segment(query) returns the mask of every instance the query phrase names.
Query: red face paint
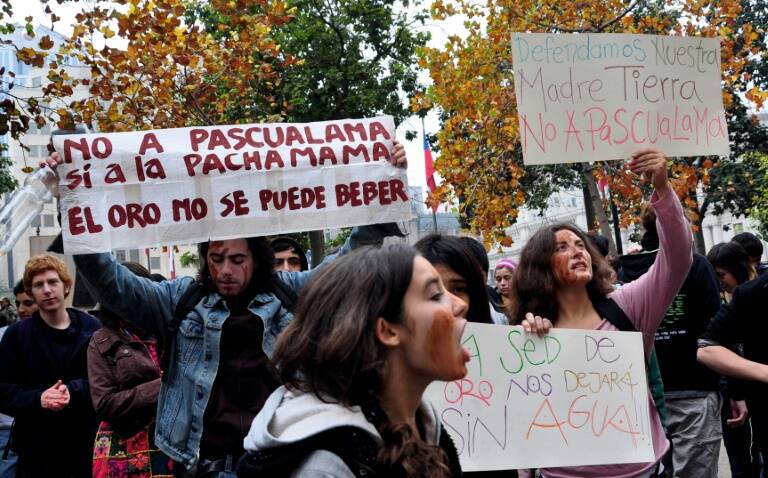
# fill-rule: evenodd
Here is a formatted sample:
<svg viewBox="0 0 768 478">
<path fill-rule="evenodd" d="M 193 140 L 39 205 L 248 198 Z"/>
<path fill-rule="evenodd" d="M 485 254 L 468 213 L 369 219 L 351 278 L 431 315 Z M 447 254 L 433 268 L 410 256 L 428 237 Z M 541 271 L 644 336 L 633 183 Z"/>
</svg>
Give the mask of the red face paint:
<svg viewBox="0 0 768 478">
<path fill-rule="evenodd" d="M 457 335 L 455 319 L 446 311 L 440 310 L 435 312 L 431 326 L 427 334 L 426 346 L 428 355 L 441 380 L 455 380 L 464 377 L 467 373 L 465 352 L 461 349 Z"/>
<path fill-rule="evenodd" d="M 553 274 L 557 280 L 558 284 L 567 286 L 581 284 L 587 284 L 592 278 L 592 271 L 591 258 L 582 240 L 574 232 L 564 229 L 556 232 L 555 239 L 555 251 L 552 256 L 550 261 Z"/>
<path fill-rule="evenodd" d="M 207 256 L 207 262 L 211 277 L 220 294 L 225 297 L 233 297 L 243 291 L 248 285 L 252 277 L 254 265 L 252 255 L 244 238 L 235 240 L 215 241 L 210 244 Z"/>
</svg>

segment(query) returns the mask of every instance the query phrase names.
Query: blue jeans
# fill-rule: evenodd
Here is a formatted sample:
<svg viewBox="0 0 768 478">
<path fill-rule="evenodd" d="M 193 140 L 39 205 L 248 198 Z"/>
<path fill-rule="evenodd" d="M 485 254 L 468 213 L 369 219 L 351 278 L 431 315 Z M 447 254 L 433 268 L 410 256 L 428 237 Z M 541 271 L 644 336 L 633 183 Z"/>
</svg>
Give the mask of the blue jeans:
<svg viewBox="0 0 768 478">
<path fill-rule="evenodd" d="M 15 478 L 16 474 L 16 468 L 17 456 L 13 451 L 9 450 L 7 459 L 3 459 L 10 437 L 10 429 L 4 428 L 6 429 L 0 429 L 0 478 Z"/>
</svg>

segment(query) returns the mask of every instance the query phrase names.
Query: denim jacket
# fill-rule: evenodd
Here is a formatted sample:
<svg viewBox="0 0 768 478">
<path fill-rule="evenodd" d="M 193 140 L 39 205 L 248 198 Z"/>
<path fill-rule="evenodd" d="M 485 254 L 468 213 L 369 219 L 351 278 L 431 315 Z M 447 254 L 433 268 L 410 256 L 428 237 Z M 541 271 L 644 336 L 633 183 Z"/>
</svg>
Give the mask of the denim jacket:
<svg viewBox="0 0 768 478">
<path fill-rule="evenodd" d="M 170 357 L 168 377 L 161 387 L 156 425 L 156 445 L 173 459 L 190 468 L 198 461 L 203 425 L 203 419 L 219 364 L 219 347 L 223 325 L 230 314 L 222 297 L 213 291 L 201 300 L 180 324 Z M 117 262 L 110 253 L 78 255 L 74 257 L 78 269 L 94 297 L 102 304 L 108 305 L 111 310 L 153 333 L 163 335 L 178 302 L 194 279 L 186 277 L 158 283 L 136 276 Z M 264 322 L 263 351 L 271 357 L 277 337 L 293 318 L 292 314 L 282 306 L 279 300 L 271 293 L 256 294 L 247 308 Z M 344 254 L 359 246 L 380 243 L 386 232 L 377 226 L 356 227 L 338 253 Z M 298 293 L 316 268 L 305 272 L 279 272 L 279 278 Z M 334 259 L 329 256 L 324 263 Z"/>
</svg>

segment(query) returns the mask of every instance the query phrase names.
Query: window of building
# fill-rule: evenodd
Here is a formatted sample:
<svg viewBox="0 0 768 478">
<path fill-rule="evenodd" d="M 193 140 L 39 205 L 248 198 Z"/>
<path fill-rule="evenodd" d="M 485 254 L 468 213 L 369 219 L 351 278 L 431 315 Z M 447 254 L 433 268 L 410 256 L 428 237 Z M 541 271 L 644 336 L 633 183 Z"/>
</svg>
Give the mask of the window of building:
<svg viewBox="0 0 768 478">
<path fill-rule="evenodd" d="M 35 88 L 41 87 L 41 77 L 33 77 L 31 80 L 31 85 L 34 89 Z"/>
<path fill-rule="evenodd" d="M 139 262 L 140 258 L 139 250 L 137 249 L 131 249 L 129 255 L 131 263 L 132 262 Z"/>
<path fill-rule="evenodd" d="M 46 227 L 54 227 L 54 216 L 51 214 L 45 214 L 42 216 L 43 220 L 43 226 Z"/>
<path fill-rule="evenodd" d="M 159 270 L 161 268 L 160 257 L 150 257 L 150 270 L 153 271 Z"/>
<path fill-rule="evenodd" d="M 117 262 L 121 263 L 126 261 L 126 251 L 124 250 L 117 250 L 116 252 L 115 250 L 115 255 Z"/>
</svg>

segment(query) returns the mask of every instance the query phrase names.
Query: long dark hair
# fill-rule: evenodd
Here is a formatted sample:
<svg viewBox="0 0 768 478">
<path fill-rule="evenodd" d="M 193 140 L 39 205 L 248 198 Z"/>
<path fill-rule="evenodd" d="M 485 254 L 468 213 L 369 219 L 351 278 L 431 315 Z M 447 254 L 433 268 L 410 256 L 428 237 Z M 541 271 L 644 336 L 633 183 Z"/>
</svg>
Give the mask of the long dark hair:
<svg viewBox="0 0 768 478">
<path fill-rule="evenodd" d="M 443 265 L 453 270 L 466 281 L 467 291 L 469 298 L 469 307 L 467 313 L 467 321 L 483 323 L 493 323 L 491 318 L 489 300 L 482 272 L 481 266 L 459 237 L 436 234 L 430 234 L 419 240 L 414 246 L 424 258 L 434 265 Z"/>
<path fill-rule="evenodd" d="M 265 237 L 251 237 L 244 238 L 251 253 L 254 261 L 251 282 L 247 285 L 247 289 L 254 293 L 268 292 L 272 290 L 272 282 L 274 278 L 273 270 L 275 261 L 274 254 Z M 207 261 L 207 256 L 210 244 L 210 242 L 198 243 L 198 249 L 200 264 L 198 270 L 197 281 L 208 287 L 211 290 L 217 290 L 212 281 Z"/>
<path fill-rule="evenodd" d="M 718 244 L 712 247 L 706 256 L 713 268 L 718 267 L 724 269 L 733 275 L 739 285 L 750 280 L 754 270 L 748 254 L 742 245 L 736 242 L 731 241 Z"/>
<path fill-rule="evenodd" d="M 592 280 L 586 285 L 589 296 L 593 301 L 605 298 L 612 290 L 612 271 L 607 261 L 592 244 L 587 235 L 578 227 L 569 223 L 560 223 L 540 228 L 523 248 L 516 275 L 517 310 L 513 315 L 515 323 L 520 323 L 528 312 L 547 318 L 556 323 L 561 305 L 557 302 L 557 282 L 551 266 L 551 259 L 555 251 L 555 234 L 561 230 L 569 230 L 578 236 L 583 242 L 587 252 L 591 255 L 592 271 Z"/>
<path fill-rule="evenodd" d="M 402 244 L 393 244 L 378 248 L 364 248 L 336 260 L 319 271 L 310 279 L 303 290 L 295 312 L 295 318 L 278 339 L 273 358 L 281 380 L 289 389 L 312 393 L 323 401 L 351 406 L 361 406 L 369 420 L 375 425 L 384 442 L 378 458 L 381 463 L 406 476 L 441 477 L 449 476 L 446 457 L 441 449 L 425 442 L 405 424 L 391 424 L 379 406 L 387 371 L 387 351 L 376 337 L 375 328 L 378 317 L 397 324 L 403 323 L 403 300 L 412 279 L 414 260 L 417 255 L 413 248 Z"/>
</svg>

